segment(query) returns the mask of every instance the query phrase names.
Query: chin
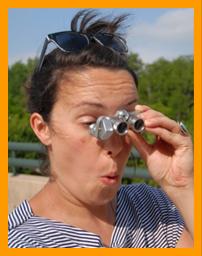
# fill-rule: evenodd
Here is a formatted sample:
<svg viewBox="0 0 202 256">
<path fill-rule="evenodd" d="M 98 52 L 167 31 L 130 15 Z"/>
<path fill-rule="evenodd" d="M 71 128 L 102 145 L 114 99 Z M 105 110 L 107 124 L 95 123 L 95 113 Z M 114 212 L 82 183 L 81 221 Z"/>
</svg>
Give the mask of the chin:
<svg viewBox="0 0 202 256">
<path fill-rule="evenodd" d="M 119 191 L 120 184 L 116 184 L 116 185 L 109 187 L 103 187 L 101 192 L 97 196 L 97 200 L 95 200 L 95 204 L 98 205 L 98 204 L 101 205 L 105 204 L 112 201 L 116 196 L 117 194 L 118 189 Z"/>
</svg>

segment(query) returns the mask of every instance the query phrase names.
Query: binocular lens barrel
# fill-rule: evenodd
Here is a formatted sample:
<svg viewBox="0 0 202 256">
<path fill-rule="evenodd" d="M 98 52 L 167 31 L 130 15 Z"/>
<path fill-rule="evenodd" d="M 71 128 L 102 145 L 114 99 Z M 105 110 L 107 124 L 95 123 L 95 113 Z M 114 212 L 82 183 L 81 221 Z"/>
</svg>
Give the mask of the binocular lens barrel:
<svg viewBox="0 0 202 256">
<path fill-rule="evenodd" d="M 128 124 L 125 122 L 121 122 L 117 125 L 116 130 L 119 135 L 123 135 L 127 132 L 128 128 Z"/>
<path fill-rule="evenodd" d="M 130 125 L 131 127 L 134 131 L 139 133 L 143 131 L 144 129 L 144 121 L 141 119 L 134 119 L 130 121 Z"/>
<path fill-rule="evenodd" d="M 128 130 L 128 124 L 127 122 L 123 120 L 119 120 L 118 118 L 113 118 L 115 119 L 111 119 L 113 124 L 113 128 L 115 132 L 121 136 L 126 134 Z"/>
</svg>

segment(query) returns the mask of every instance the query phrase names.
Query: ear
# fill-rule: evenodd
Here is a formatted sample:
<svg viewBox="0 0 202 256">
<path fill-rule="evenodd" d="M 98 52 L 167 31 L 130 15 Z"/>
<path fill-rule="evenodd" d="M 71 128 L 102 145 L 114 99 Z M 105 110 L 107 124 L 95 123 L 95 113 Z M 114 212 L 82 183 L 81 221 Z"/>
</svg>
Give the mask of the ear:
<svg viewBox="0 0 202 256">
<path fill-rule="evenodd" d="M 41 142 L 43 144 L 47 146 L 51 144 L 51 134 L 50 129 L 48 125 L 43 119 L 43 118 L 40 114 L 36 113 L 33 113 L 30 118 L 30 124 L 34 132 L 38 138 Z"/>
</svg>

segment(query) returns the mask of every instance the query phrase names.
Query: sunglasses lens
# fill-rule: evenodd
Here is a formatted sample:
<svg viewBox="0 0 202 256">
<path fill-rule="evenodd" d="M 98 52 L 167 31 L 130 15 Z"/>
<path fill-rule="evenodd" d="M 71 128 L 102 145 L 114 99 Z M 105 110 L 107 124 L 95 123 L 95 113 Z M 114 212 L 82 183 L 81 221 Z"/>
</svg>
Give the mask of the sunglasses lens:
<svg viewBox="0 0 202 256">
<path fill-rule="evenodd" d="M 127 52 L 127 47 L 125 43 L 121 40 L 121 38 L 115 36 L 110 34 L 103 34 L 99 33 L 95 35 L 95 38 L 99 41 L 105 46 L 113 49 L 118 52 L 123 53 Z"/>
<path fill-rule="evenodd" d="M 77 32 L 67 31 L 63 31 L 65 32 L 60 32 L 48 35 L 44 44 L 39 61 L 38 68 L 38 70 L 40 70 L 42 66 L 47 48 L 47 47 L 50 42 L 54 42 L 57 46 L 59 48 L 63 51 L 68 52 L 75 52 L 83 50 L 83 49 L 89 45 L 89 39 L 93 38 L 98 43 L 104 46 L 112 49 L 120 53 L 124 53 L 128 52 L 126 44 L 123 39 L 117 36 L 111 35 L 113 34 L 102 33 L 98 33 L 91 37 L 86 36 L 88 35 L 81 34 Z"/>
<path fill-rule="evenodd" d="M 59 47 L 68 52 L 80 51 L 81 50 L 85 48 L 88 44 L 88 39 L 83 35 L 78 33 L 70 32 L 62 32 L 58 33 L 52 34 L 52 39 L 57 43 Z"/>
</svg>

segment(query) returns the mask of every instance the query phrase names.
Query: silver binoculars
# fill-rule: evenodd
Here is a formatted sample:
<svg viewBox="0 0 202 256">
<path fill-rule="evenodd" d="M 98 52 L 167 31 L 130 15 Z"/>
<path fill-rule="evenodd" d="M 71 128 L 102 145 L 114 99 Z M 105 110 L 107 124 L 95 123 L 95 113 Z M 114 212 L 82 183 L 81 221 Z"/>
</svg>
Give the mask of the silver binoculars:
<svg viewBox="0 0 202 256">
<path fill-rule="evenodd" d="M 90 125 L 89 128 L 90 134 L 101 140 L 107 140 L 115 131 L 118 135 L 122 136 L 128 133 L 128 129 L 132 129 L 134 131 L 138 133 L 142 132 L 144 129 L 144 123 L 143 119 L 137 118 L 135 112 L 129 112 L 125 110 L 118 110 L 116 113 L 114 117 L 102 116 L 98 117 L 95 123 Z"/>
</svg>

